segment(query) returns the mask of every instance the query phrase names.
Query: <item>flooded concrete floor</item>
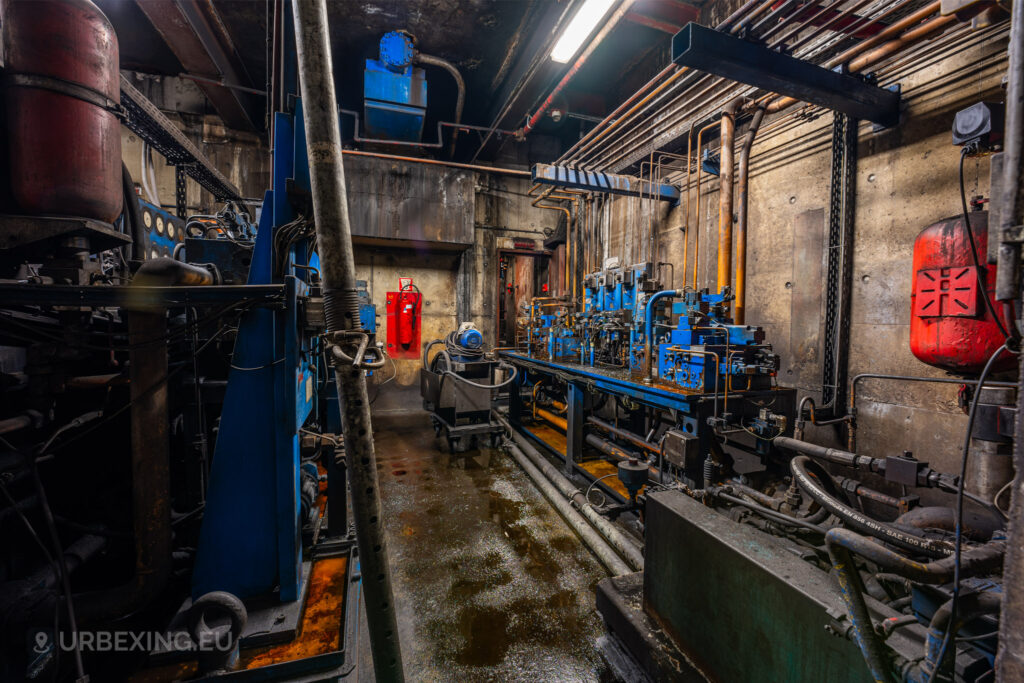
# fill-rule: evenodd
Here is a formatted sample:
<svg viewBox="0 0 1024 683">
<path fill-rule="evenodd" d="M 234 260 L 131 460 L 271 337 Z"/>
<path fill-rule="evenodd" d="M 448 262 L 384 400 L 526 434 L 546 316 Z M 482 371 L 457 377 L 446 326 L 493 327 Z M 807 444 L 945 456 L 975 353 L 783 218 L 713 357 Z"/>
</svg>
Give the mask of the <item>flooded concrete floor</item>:
<svg viewBox="0 0 1024 683">
<path fill-rule="evenodd" d="M 595 642 L 605 632 L 594 606 L 594 585 L 607 574 L 511 458 L 501 451 L 489 449 L 449 455 L 442 439 L 436 439 L 426 413 L 374 419 L 378 467 L 394 581 L 395 599 L 407 679 L 421 681 L 610 681 Z"/>
</svg>

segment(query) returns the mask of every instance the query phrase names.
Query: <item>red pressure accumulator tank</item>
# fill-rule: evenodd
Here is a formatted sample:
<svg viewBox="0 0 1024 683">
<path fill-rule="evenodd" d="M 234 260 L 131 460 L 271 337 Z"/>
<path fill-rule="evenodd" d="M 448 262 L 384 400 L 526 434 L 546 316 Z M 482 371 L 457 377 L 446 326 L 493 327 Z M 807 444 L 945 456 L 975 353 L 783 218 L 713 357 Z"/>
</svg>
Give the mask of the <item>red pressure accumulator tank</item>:
<svg viewBox="0 0 1024 683">
<path fill-rule="evenodd" d="M 3 41 L 7 80 L 4 85 L 11 192 L 19 213 L 79 216 L 112 223 L 122 211 L 120 122 L 114 113 L 96 103 L 118 103 L 120 97 L 118 40 L 111 24 L 99 8 L 87 0 L 0 0 L 3 18 Z M 68 86 L 80 93 L 78 97 L 67 94 Z"/>
<path fill-rule="evenodd" d="M 988 359 L 1004 342 L 1004 337 L 981 296 L 988 296 L 1005 327 L 1009 329 L 1000 304 L 993 296 L 997 267 L 986 263 L 988 212 L 976 211 L 969 215 L 985 288 L 984 293 L 979 289 L 977 273 L 962 216 L 954 217 L 936 223 L 924 229 L 915 240 L 913 259 L 913 288 L 911 298 L 910 347 L 915 356 L 922 362 L 960 374 L 975 374 L 981 372 Z M 1014 363 L 1011 357 L 1001 363 L 1003 367 Z"/>
</svg>

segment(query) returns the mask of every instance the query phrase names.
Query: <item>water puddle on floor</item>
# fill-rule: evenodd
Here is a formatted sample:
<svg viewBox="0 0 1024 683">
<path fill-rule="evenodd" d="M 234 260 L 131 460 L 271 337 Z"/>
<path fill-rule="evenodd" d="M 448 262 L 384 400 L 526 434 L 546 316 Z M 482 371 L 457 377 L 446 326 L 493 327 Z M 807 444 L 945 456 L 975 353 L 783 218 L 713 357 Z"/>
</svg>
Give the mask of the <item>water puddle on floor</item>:
<svg viewBox="0 0 1024 683">
<path fill-rule="evenodd" d="M 426 413 L 375 421 L 376 451 L 394 579 L 395 594 L 407 679 L 423 681 L 601 681 L 609 678 L 595 646 L 604 629 L 594 607 L 593 586 L 607 574 L 517 466 L 502 451 L 489 449 L 449 455 L 442 439 L 436 439 Z"/>
</svg>

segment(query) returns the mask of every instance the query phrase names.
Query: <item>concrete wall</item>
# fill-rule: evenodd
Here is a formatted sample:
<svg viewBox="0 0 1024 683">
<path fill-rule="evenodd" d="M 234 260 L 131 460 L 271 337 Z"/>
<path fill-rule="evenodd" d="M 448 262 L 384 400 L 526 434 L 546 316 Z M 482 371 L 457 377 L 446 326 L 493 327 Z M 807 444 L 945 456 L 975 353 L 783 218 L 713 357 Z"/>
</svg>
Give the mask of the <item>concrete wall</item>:
<svg viewBox="0 0 1024 683">
<path fill-rule="evenodd" d="M 931 223 L 960 213 L 957 171 L 960 149 L 952 146 L 950 130 L 954 112 L 979 100 L 1001 100 L 1000 80 L 1005 70 L 1006 37 L 996 37 L 925 57 L 900 79 L 907 106 L 900 127 L 876 133 L 869 124 L 861 124 L 858 151 L 849 376 L 867 372 L 940 377 L 944 372 L 919 362 L 909 351 L 909 332 L 912 247 L 917 234 Z M 811 122 L 790 117 L 766 121 L 753 149 L 750 179 L 747 323 L 762 326 L 783 361 L 778 382 L 820 400 L 820 303 L 824 287 L 823 252 L 827 226 L 832 116 L 826 112 Z M 966 420 L 956 403 L 957 386 L 870 380 L 858 387 L 858 451 L 876 456 L 908 450 L 943 471 L 956 471 Z M 715 288 L 718 226 L 718 180 L 705 177 L 698 206 L 691 207 L 688 255 L 692 275 L 694 237 L 700 235 L 698 286 Z M 678 207 L 658 222 L 659 259 L 682 265 L 684 214 Z M 635 200 L 617 200 L 612 210 L 610 252 L 630 251 L 627 225 L 635 222 L 641 207 Z M 965 171 L 967 196 L 988 195 L 988 159 L 968 159 Z M 808 427 L 807 436 L 814 441 L 845 446 L 845 434 L 830 427 Z"/>
<path fill-rule="evenodd" d="M 183 132 L 238 189 L 244 197 L 261 199 L 264 191 L 270 184 L 270 152 L 265 142 L 254 134 L 231 130 L 224 127 L 218 116 L 209 111 L 203 94 L 192 81 L 171 77 L 145 76 L 128 73 L 134 85 L 180 128 Z M 175 182 L 175 168 L 167 165 L 162 155 L 154 151 L 152 155 L 160 203 L 174 214 L 176 205 Z M 122 156 L 135 183 L 142 185 L 142 142 L 127 127 L 121 126 Z M 220 209 L 213 196 L 190 178 L 186 180 L 186 195 L 190 213 L 209 213 Z"/>
</svg>

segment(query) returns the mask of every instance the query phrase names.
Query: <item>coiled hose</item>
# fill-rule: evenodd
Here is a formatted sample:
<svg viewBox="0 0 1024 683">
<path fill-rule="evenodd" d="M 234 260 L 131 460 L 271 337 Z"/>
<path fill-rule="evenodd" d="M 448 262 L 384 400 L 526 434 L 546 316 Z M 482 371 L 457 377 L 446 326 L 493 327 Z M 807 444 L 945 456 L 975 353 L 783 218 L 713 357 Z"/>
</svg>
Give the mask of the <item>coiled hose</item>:
<svg viewBox="0 0 1024 683">
<path fill-rule="evenodd" d="M 423 368 L 428 371 L 437 372 L 436 368 L 428 365 L 428 355 L 431 348 L 436 345 L 445 344 L 446 348 L 438 353 L 432 363 L 436 367 L 439 357 L 445 360 L 445 369 L 440 370 L 440 374 L 452 377 L 466 384 L 483 389 L 495 389 L 507 386 L 517 378 L 518 370 L 515 366 L 499 360 L 499 368 L 505 368 L 511 370 L 511 375 L 500 383 L 494 384 L 484 384 L 473 381 L 454 372 L 449 369 L 452 365 L 449 349 L 454 348 L 457 354 L 475 357 L 483 357 L 483 349 L 468 349 L 458 344 L 455 340 L 456 333 L 452 332 L 444 339 L 436 339 L 429 342 L 424 346 L 422 361 Z"/>
</svg>

